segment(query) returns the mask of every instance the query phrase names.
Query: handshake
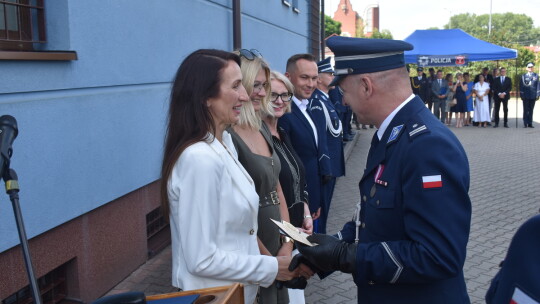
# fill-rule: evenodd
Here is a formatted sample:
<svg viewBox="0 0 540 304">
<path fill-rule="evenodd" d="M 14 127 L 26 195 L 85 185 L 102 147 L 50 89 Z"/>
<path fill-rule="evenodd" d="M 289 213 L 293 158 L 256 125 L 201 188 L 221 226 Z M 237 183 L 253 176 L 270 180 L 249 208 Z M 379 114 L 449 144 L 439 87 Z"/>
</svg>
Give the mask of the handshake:
<svg viewBox="0 0 540 304">
<path fill-rule="evenodd" d="M 356 252 L 357 248 L 356 244 L 349 244 L 332 236 L 323 234 L 314 234 L 306 238 L 312 243 L 318 244 L 314 246 L 305 245 L 299 242 L 295 242 L 300 253 L 292 258 L 287 268 L 288 274 L 284 275 L 280 266 L 277 279 L 277 287 L 280 288 L 284 287 L 292 289 L 305 289 L 308 279 L 317 273 L 321 276 L 328 272 L 339 271 L 346 273 L 350 273 L 354 272 L 356 263 Z"/>
</svg>

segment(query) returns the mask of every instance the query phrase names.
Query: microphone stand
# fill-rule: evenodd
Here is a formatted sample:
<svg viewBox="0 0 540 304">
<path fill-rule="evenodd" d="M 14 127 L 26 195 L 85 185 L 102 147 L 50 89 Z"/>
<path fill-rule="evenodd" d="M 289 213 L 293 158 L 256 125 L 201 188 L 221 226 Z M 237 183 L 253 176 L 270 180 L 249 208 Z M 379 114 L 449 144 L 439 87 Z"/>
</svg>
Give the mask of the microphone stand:
<svg viewBox="0 0 540 304">
<path fill-rule="evenodd" d="M 5 182 L 6 192 L 9 196 L 12 203 L 16 221 L 20 240 L 23 252 L 27 273 L 30 283 L 31 289 L 35 304 L 42 304 L 41 296 L 35 276 L 33 267 L 29 251 L 28 242 L 25 230 L 22 216 L 19 203 L 19 195 L 18 197 L 19 188 L 17 176 L 16 172 L 8 167 L 4 172 L 3 176 L 2 176 Z"/>
</svg>

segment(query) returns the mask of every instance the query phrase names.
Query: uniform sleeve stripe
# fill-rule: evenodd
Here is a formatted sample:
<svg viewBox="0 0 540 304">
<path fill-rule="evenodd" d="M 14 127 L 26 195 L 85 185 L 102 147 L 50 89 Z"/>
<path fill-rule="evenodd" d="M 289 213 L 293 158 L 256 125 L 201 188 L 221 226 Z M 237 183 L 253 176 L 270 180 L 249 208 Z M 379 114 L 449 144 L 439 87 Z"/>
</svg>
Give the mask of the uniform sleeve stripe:
<svg viewBox="0 0 540 304">
<path fill-rule="evenodd" d="M 337 236 L 339 240 L 343 240 L 342 233 L 341 235 L 341 231 L 338 231 Z"/>
<path fill-rule="evenodd" d="M 390 248 L 387 244 L 386 242 L 382 242 L 381 244 L 389 256 L 397 267 L 397 269 L 390 283 L 393 284 L 397 281 L 403 269 L 403 267 L 399 261 L 395 256 Z"/>
<path fill-rule="evenodd" d="M 409 136 L 413 136 L 415 134 L 419 132 L 427 129 L 428 128 L 424 125 L 425 126 L 422 126 L 410 132 L 409 131 Z"/>
<path fill-rule="evenodd" d="M 323 158 L 327 158 L 330 159 L 330 157 L 328 155 L 324 154 L 323 153 L 319 159 L 320 162 Z"/>
</svg>

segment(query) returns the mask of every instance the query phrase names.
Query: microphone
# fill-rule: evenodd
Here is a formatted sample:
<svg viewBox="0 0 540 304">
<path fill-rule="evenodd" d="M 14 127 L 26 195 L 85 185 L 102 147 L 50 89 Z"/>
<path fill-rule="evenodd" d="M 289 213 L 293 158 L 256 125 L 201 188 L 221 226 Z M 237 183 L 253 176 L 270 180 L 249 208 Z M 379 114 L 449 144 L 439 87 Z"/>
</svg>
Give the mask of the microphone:
<svg viewBox="0 0 540 304">
<path fill-rule="evenodd" d="M 16 119 L 12 116 L 8 115 L 4 115 L 0 117 L 0 178 L 4 176 L 4 170 L 9 169 L 10 160 L 12 153 L 12 144 L 14 140 L 18 135 L 18 131 Z"/>
</svg>

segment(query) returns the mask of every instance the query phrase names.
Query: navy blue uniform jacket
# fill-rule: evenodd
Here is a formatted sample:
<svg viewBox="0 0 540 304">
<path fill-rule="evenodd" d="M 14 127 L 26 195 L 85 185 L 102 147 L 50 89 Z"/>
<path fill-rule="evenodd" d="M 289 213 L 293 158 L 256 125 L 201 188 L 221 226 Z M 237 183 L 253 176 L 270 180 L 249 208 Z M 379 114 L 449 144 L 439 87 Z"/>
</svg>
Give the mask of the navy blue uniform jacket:
<svg viewBox="0 0 540 304">
<path fill-rule="evenodd" d="M 537 74 L 533 72 L 530 77 L 526 72 L 520 78 L 520 95 L 521 99 L 536 100 L 540 95 L 540 82 L 539 78 Z"/>
<path fill-rule="evenodd" d="M 306 181 L 309 198 L 309 208 L 312 213 L 316 212 L 321 205 L 323 200 L 322 185 L 322 175 L 330 175 L 330 167 L 329 158 L 326 151 L 326 140 L 325 133 L 317 130 L 318 136 L 318 145 L 316 144 L 314 134 L 310 124 L 296 104 L 291 100 L 291 112 L 286 114 L 278 120 L 278 124 L 287 134 L 296 152 L 302 161 L 306 171 Z M 314 122 L 319 119 L 317 116 L 323 115 L 315 112 L 313 116 L 308 103 L 308 113 Z"/>
<path fill-rule="evenodd" d="M 333 104 L 336 111 L 339 117 L 343 124 L 344 129 L 346 124 L 345 121 L 345 115 L 348 110 L 348 106 L 343 105 L 342 96 L 337 88 L 336 88 L 329 90 L 329 95 L 331 103 Z"/>
<path fill-rule="evenodd" d="M 514 299 L 516 303 L 528 303 L 524 299 L 533 300 L 540 304 L 540 215 L 536 215 L 524 223 L 518 230 L 512 240 L 505 260 L 502 265 L 502 267 L 493 280 L 486 295 L 486 304 L 503 304 L 513 303 L 509 300 Z"/>
<path fill-rule="evenodd" d="M 358 303 L 381 303 L 420 304 L 424 303 L 451 304 L 470 303 L 464 279 L 463 268 L 470 228 L 471 204 L 468 194 L 470 180 L 468 159 L 459 141 L 447 127 L 441 124 L 425 106 L 420 98 L 415 97 L 400 110 L 390 123 L 379 143 L 374 143 L 370 149 L 364 174 L 359 184 L 361 197 L 361 225 L 357 250 L 356 269 L 353 276 L 358 289 Z M 341 233 L 345 241 L 353 242 L 355 234 L 354 223 L 348 222 Z"/>
<path fill-rule="evenodd" d="M 324 120 L 316 123 L 317 124 L 318 132 L 324 132 L 326 135 L 327 150 L 330 160 L 331 175 L 334 177 L 339 177 L 345 175 L 345 165 L 343 143 L 343 132 L 337 136 L 334 136 L 330 131 L 327 126 L 326 116 L 323 114 Z M 331 123 L 334 129 L 338 129 L 340 124 L 340 118 L 329 98 L 324 93 L 317 88 L 312 95 L 312 104 L 311 111 L 315 112 L 313 100 L 316 99 L 325 106 L 328 112 Z"/>
</svg>

